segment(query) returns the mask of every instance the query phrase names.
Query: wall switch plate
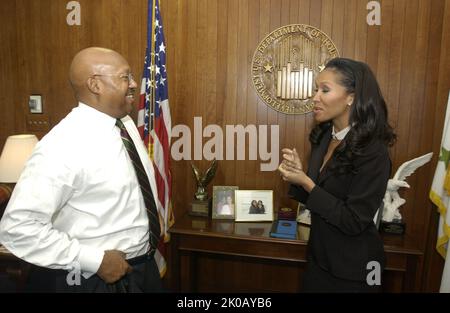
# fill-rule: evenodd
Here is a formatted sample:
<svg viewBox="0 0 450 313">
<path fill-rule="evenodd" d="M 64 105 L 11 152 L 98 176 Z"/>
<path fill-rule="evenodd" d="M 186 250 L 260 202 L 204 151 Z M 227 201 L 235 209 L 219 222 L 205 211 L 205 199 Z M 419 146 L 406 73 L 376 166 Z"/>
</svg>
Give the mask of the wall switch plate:
<svg viewBox="0 0 450 313">
<path fill-rule="evenodd" d="M 43 113 L 42 100 L 42 99 L 41 95 L 30 95 L 29 102 L 29 109 L 30 113 L 36 114 L 40 114 Z"/>
</svg>

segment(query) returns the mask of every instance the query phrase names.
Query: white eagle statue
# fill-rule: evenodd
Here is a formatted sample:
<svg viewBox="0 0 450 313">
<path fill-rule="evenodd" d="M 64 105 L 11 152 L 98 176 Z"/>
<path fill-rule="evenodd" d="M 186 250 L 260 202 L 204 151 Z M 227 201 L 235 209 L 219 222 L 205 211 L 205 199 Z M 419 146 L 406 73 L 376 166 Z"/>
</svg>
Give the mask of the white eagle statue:
<svg viewBox="0 0 450 313">
<path fill-rule="evenodd" d="M 389 179 L 386 192 L 383 201 L 384 201 L 384 205 L 382 217 L 382 220 L 386 222 L 391 222 L 394 220 L 401 220 L 402 218 L 398 208 L 404 204 L 406 200 L 400 197 L 398 191 L 399 187 L 403 187 L 410 188 L 409 184 L 405 180 L 406 178 L 415 172 L 416 169 L 427 163 L 431 160 L 433 153 L 431 152 L 429 153 L 408 161 L 404 163 L 400 166 L 392 179 Z"/>
</svg>

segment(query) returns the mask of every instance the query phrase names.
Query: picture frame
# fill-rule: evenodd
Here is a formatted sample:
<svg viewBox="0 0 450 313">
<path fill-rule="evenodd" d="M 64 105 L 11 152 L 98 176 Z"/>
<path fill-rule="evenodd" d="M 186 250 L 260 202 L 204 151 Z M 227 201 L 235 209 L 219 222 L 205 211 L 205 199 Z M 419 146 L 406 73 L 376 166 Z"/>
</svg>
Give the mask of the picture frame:
<svg viewBox="0 0 450 313">
<path fill-rule="evenodd" d="M 212 219 L 228 219 L 235 220 L 235 191 L 240 188 L 237 186 L 213 186 L 213 191 L 212 214 Z"/>
<path fill-rule="evenodd" d="M 242 221 L 274 221 L 273 211 L 273 190 L 235 190 L 235 216 L 236 214 L 235 221 L 239 222 Z"/>
</svg>

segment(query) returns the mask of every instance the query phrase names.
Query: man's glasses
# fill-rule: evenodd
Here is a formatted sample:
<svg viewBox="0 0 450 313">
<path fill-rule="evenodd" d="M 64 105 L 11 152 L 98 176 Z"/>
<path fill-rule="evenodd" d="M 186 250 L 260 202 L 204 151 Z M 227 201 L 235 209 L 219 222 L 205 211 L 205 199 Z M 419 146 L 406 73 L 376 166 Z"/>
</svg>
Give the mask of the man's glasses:
<svg viewBox="0 0 450 313">
<path fill-rule="evenodd" d="M 116 76 L 122 79 L 127 81 L 128 82 L 135 81 L 134 78 L 133 74 L 130 72 L 131 73 L 123 74 L 94 74 L 91 76 L 101 76 L 114 77 Z"/>
</svg>

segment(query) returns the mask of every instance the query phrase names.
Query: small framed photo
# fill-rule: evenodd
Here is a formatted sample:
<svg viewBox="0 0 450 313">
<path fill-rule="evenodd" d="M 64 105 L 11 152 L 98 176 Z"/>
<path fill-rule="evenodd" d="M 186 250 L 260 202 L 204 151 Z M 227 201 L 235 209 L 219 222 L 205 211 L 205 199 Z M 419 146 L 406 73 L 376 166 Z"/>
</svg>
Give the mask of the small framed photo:
<svg viewBox="0 0 450 313">
<path fill-rule="evenodd" d="M 212 215 L 212 219 L 235 219 L 235 192 L 239 188 L 236 186 L 213 186 L 213 192 Z"/>
<path fill-rule="evenodd" d="M 29 100 L 29 112 L 33 114 L 39 114 L 43 113 L 42 103 L 42 99 L 41 95 L 30 95 Z"/>
<path fill-rule="evenodd" d="M 235 194 L 236 204 L 236 221 L 273 221 L 273 190 L 236 190 Z"/>
</svg>

